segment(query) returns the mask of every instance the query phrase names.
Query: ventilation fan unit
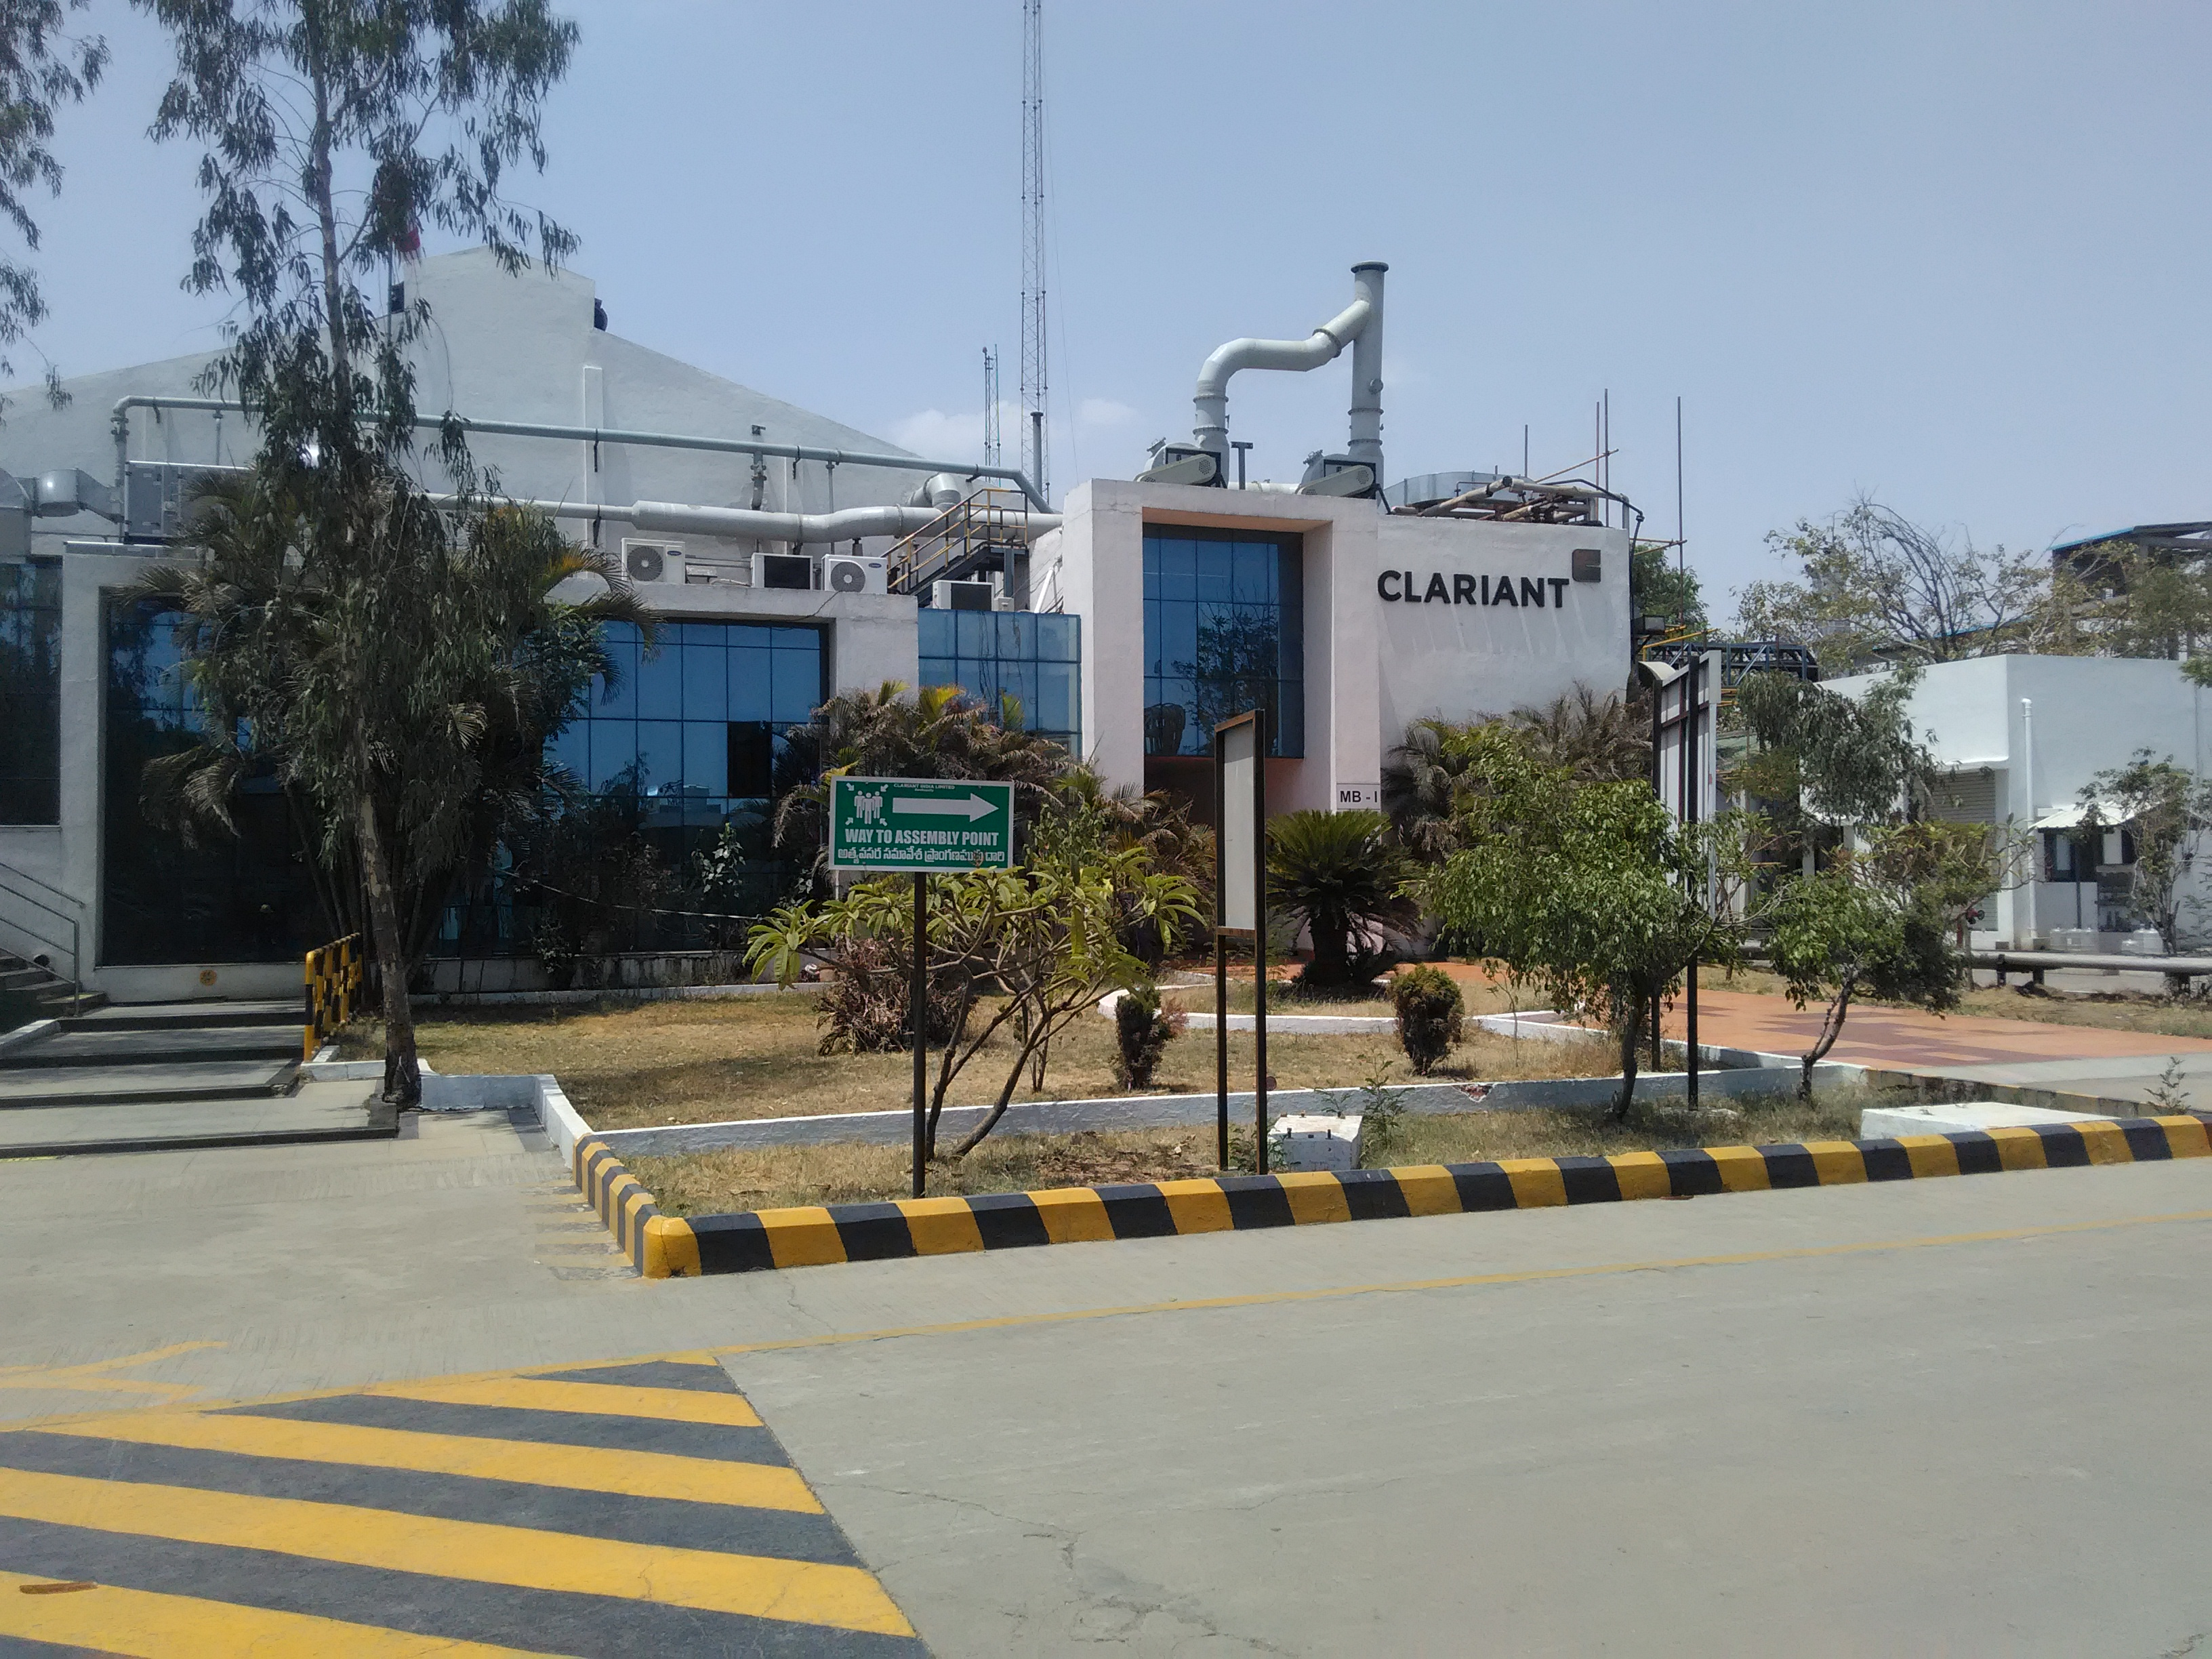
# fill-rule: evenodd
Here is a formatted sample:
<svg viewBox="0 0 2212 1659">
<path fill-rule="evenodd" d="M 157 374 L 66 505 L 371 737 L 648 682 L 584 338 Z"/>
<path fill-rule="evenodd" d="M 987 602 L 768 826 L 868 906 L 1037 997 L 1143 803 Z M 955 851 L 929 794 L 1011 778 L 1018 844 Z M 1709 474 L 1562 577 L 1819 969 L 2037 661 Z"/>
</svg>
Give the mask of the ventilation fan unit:
<svg viewBox="0 0 2212 1659">
<path fill-rule="evenodd" d="M 833 554 L 823 560 L 823 587 L 828 591 L 839 593 L 884 595 L 888 593 L 888 562 L 886 558 Z"/>
<path fill-rule="evenodd" d="M 938 580 L 931 583 L 931 608 L 939 610 L 988 611 L 998 608 L 998 591 L 995 584 L 988 580 Z"/>
<path fill-rule="evenodd" d="M 753 561 L 753 586 L 763 589 L 810 590 L 814 586 L 814 562 L 806 555 L 756 553 Z"/>
<path fill-rule="evenodd" d="M 626 538 L 622 544 L 623 569 L 633 585 L 658 584 L 684 585 L 686 580 L 686 557 L 680 544 Z"/>
</svg>

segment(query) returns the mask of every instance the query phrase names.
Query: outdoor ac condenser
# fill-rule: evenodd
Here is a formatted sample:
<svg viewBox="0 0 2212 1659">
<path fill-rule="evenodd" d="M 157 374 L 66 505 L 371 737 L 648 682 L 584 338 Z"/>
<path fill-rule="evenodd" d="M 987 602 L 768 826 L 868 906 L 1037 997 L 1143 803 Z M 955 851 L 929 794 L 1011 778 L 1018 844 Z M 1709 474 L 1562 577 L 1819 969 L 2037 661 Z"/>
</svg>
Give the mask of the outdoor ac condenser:
<svg viewBox="0 0 2212 1659">
<path fill-rule="evenodd" d="M 757 589 L 809 590 L 814 586 L 814 561 L 805 554 L 772 554 L 763 552 L 753 556 L 752 584 Z"/>
<path fill-rule="evenodd" d="M 845 555 L 831 555 L 823 559 L 823 589 L 833 592 L 880 595 L 888 593 L 888 562 L 885 558 Z"/>
<path fill-rule="evenodd" d="M 624 538 L 622 544 L 623 570 L 634 585 L 662 584 L 683 585 L 686 580 L 686 558 L 681 544 L 640 538 Z"/>
<path fill-rule="evenodd" d="M 988 611 L 997 608 L 997 588 L 993 582 L 987 580 L 958 581 L 939 580 L 931 583 L 931 608 L 939 610 Z"/>
</svg>

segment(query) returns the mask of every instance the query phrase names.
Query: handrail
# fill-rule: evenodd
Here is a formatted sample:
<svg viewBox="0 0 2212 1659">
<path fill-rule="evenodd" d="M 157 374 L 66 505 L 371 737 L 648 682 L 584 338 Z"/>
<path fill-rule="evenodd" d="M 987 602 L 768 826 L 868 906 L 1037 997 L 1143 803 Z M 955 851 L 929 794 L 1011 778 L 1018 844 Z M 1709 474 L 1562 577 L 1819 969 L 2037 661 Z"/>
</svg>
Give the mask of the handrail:
<svg viewBox="0 0 2212 1659">
<path fill-rule="evenodd" d="M 83 977 L 81 917 L 59 910 L 8 879 L 12 877 L 83 911 L 83 902 L 14 866 L 0 863 L 0 890 L 55 918 L 70 930 L 67 942 L 23 921 L 0 914 L 0 926 L 57 951 L 67 950 L 70 959 L 70 972 L 65 977 L 55 972 L 50 963 L 39 963 L 34 951 L 27 959 L 70 987 L 72 1014 L 81 1010 Z"/>
</svg>

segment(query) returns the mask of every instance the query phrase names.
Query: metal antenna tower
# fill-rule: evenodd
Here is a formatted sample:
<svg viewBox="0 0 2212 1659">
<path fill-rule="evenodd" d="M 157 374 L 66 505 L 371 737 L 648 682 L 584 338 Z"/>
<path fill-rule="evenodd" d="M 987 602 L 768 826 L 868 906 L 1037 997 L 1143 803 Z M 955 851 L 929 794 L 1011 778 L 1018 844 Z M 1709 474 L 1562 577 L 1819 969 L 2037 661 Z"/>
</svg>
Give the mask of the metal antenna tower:
<svg viewBox="0 0 2212 1659">
<path fill-rule="evenodd" d="M 998 354 L 993 347 L 982 347 L 983 379 L 983 465 L 994 468 L 1000 466 L 1002 452 L 1000 410 L 1000 376 Z"/>
<path fill-rule="evenodd" d="M 1020 392 L 1022 411 L 1021 465 L 1041 494 L 1049 499 L 1046 264 L 1045 257 L 1043 112 L 1041 40 L 1041 0 L 1023 0 L 1024 40 L 1022 126 L 1023 157 L 1023 285 L 1021 324 Z"/>
</svg>

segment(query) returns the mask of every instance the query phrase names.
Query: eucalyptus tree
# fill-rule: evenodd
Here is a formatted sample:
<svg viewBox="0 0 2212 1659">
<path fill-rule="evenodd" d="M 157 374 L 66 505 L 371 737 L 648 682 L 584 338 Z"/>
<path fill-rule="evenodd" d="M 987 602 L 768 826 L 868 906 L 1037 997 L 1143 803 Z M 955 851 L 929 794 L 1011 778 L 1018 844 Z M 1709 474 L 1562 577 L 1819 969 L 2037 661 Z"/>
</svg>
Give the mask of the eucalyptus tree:
<svg viewBox="0 0 2212 1659">
<path fill-rule="evenodd" d="M 594 676 L 612 674 L 599 625 L 638 617 L 634 596 L 602 580 L 574 602 L 556 596 L 570 577 L 613 574 L 599 557 L 568 545 L 543 514 L 507 504 L 446 513 L 391 471 L 385 489 L 351 498 L 352 514 L 334 526 L 265 468 L 201 496 L 191 544 L 198 559 L 149 572 L 136 593 L 173 611 L 201 723 L 195 745 L 149 763 L 147 794 L 191 825 L 229 825 L 229 803 L 247 777 L 268 773 L 307 805 L 325 869 L 359 868 L 381 975 L 386 1036 L 385 1097 L 404 1104 L 420 1099 L 408 985 L 458 867 L 531 807 L 541 787 L 544 744 L 579 711 Z"/>
<path fill-rule="evenodd" d="M 187 290 L 232 295 L 238 311 L 203 386 L 236 399 L 261 430 L 251 495 L 230 504 L 231 521 L 201 538 L 211 571 L 248 543 L 260 611 L 243 612 L 203 576 L 179 572 L 155 586 L 187 611 L 192 675 L 245 720 L 256 757 L 290 777 L 313 806 L 324 857 L 357 860 L 382 983 L 388 1098 L 420 1097 L 408 995 L 408 911 L 453 852 L 502 708 L 521 708 L 511 654 L 526 651 L 533 618 L 553 621 L 544 580 L 565 570 L 548 528 L 494 504 L 478 486 L 458 421 L 445 422 L 439 448 L 459 500 L 434 500 L 410 471 L 415 399 L 409 349 L 431 320 L 422 299 L 393 312 L 386 282 L 394 263 L 418 252 L 425 228 L 489 248 L 509 272 L 560 262 L 576 245 L 571 233 L 507 193 L 512 173 L 544 167 L 541 106 L 566 70 L 577 32 L 539 0 L 134 0 L 170 34 L 176 65 L 150 129 L 155 139 L 197 143 L 204 210 L 193 232 Z M 236 772 L 217 734 L 189 791 L 203 799 Z M 242 662 L 240 640 L 258 637 L 264 660 Z"/>
<path fill-rule="evenodd" d="M 0 378 L 12 379 L 15 370 L 5 353 L 27 340 L 30 331 L 48 314 L 44 294 L 30 256 L 40 250 L 41 232 L 27 198 L 35 191 L 58 194 L 64 168 L 52 149 L 57 107 L 82 100 L 99 82 L 109 58 L 104 39 L 72 37 L 65 30 L 71 14 L 87 9 L 91 0 L 0 0 L 0 212 L 22 245 L 21 255 L 0 254 Z M 49 362 L 46 376 L 48 397 L 58 405 L 66 401 L 55 366 Z"/>
</svg>

